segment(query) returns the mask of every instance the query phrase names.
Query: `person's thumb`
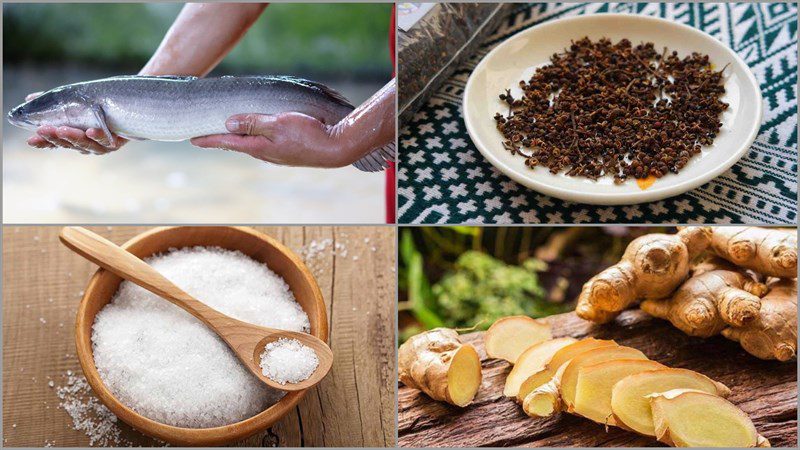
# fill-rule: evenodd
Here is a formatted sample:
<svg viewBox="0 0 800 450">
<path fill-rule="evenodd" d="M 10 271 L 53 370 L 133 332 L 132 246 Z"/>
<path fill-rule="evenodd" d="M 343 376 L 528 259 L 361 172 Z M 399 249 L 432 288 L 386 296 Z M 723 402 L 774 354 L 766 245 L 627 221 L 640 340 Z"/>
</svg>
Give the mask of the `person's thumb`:
<svg viewBox="0 0 800 450">
<path fill-rule="evenodd" d="M 226 128 L 230 133 L 244 135 L 261 135 L 269 137 L 272 133 L 277 116 L 261 114 L 238 114 L 230 117 L 226 122 Z"/>
</svg>

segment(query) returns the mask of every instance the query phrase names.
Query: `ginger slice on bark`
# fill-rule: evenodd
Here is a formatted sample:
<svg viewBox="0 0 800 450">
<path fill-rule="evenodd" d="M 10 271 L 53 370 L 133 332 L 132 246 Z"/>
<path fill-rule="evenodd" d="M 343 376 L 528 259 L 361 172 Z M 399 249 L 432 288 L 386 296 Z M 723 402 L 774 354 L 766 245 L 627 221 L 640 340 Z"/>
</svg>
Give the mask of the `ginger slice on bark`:
<svg viewBox="0 0 800 450">
<path fill-rule="evenodd" d="M 504 387 L 504 395 L 508 397 L 515 397 L 521 384 L 528 376 L 528 374 L 542 370 L 558 351 L 579 341 L 570 337 L 562 337 L 538 343 L 530 347 L 519 356 L 514 366 L 508 375 Z"/>
<path fill-rule="evenodd" d="M 609 346 L 619 346 L 613 340 L 600 340 L 592 338 L 587 338 L 578 341 L 574 339 L 554 352 L 548 359 L 543 361 L 544 364 L 536 365 L 523 360 L 523 354 L 519 359 L 513 370 L 508 375 L 504 390 L 504 395 L 510 397 L 516 397 L 521 404 L 524 400 L 525 396 L 519 394 L 524 383 L 526 391 L 525 395 L 534 389 L 550 381 L 561 365 L 581 353 L 590 349 Z M 536 363 L 543 362 L 537 359 Z"/>
<path fill-rule="evenodd" d="M 705 392 L 723 397 L 727 397 L 731 392 L 726 386 L 692 370 L 677 368 L 664 368 L 630 375 L 617 382 L 613 387 L 611 397 L 611 407 L 615 423 L 621 427 L 648 436 L 655 436 L 655 429 L 650 402 L 649 395 L 675 389 L 692 389 Z"/>
<path fill-rule="evenodd" d="M 643 372 L 665 368 L 665 366 L 655 361 L 636 359 L 620 359 L 595 364 L 590 366 L 583 367 L 579 370 L 575 393 L 574 413 L 599 423 L 607 425 L 616 425 L 616 421 L 613 416 L 611 406 L 612 389 L 618 381 L 630 375 Z"/>
<path fill-rule="evenodd" d="M 546 321 L 534 319 L 527 316 L 510 316 L 496 320 L 484 334 L 484 344 L 488 357 L 502 359 L 514 364 L 520 355 L 531 346 L 537 343 L 552 339 L 551 327 Z"/>
<path fill-rule="evenodd" d="M 769 441 L 758 433 L 752 421 L 746 413 L 728 401 L 716 395 L 689 389 L 677 389 L 657 394 L 651 394 L 650 399 L 656 436 L 659 441 L 675 447 L 726 447 L 731 448 L 754 447 L 770 447 Z"/>
<path fill-rule="evenodd" d="M 550 381 L 527 394 L 523 402 L 523 408 L 528 415 L 534 417 L 547 417 L 563 410 L 569 412 L 573 412 L 575 387 L 577 380 L 578 370 L 582 367 L 601 362 L 619 359 L 648 359 L 641 351 L 630 347 L 620 346 L 609 346 L 597 348 L 583 352 L 562 365 Z"/>
</svg>

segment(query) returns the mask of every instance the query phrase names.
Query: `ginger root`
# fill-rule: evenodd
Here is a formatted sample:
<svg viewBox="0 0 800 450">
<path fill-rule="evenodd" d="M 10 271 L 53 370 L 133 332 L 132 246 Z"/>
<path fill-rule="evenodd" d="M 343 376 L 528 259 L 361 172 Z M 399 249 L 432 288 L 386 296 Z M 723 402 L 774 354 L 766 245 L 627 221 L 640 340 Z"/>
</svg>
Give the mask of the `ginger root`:
<svg viewBox="0 0 800 450">
<path fill-rule="evenodd" d="M 694 371 L 677 368 L 665 368 L 631 375 L 621 379 L 613 386 L 611 396 L 611 409 L 617 426 L 648 436 L 656 436 L 651 407 L 648 395 L 675 389 L 692 389 L 705 392 L 723 397 L 727 397 L 731 392 L 726 386 Z"/>
<path fill-rule="evenodd" d="M 671 298 L 646 300 L 640 305 L 641 309 L 652 316 L 668 320 L 676 327 L 691 336 L 708 337 L 716 335 L 729 325 L 742 326 L 758 319 L 761 306 L 761 298 L 767 291 L 766 286 L 753 280 L 744 270 L 709 270 L 689 279 L 677 290 Z"/>
<path fill-rule="evenodd" d="M 421 390 L 431 398 L 449 403 L 456 406 L 463 407 L 471 403 L 477 393 L 482 380 L 480 357 L 473 346 L 461 343 L 456 331 L 445 328 L 437 328 L 413 336 L 398 349 L 398 365 L 400 381 L 409 387 Z"/>
<path fill-rule="evenodd" d="M 740 267 L 753 270 L 768 277 L 793 278 L 797 277 L 797 242 L 795 230 L 786 230 L 771 228 L 747 227 L 703 227 L 704 231 L 708 236 L 710 250 L 717 255 L 732 262 Z"/>
<path fill-rule="evenodd" d="M 741 326 L 733 326 L 722 330 L 722 335 L 727 338 L 739 342 L 747 352 L 761 359 L 775 359 L 781 361 L 788 361 L 797 355 L 797 279 L 770 279 L 768 283 L 769 293 L 760 300 L 761 308 L 757 319 Z"/>
<path fill-rule="evenodd" d="M 598 323 L 610 322 L 625 308 L 641 301 L 641 309 L 653 316 L 667 320 L 690 336 L 709 337 L 720 334 L 741 344 L 745 350 L 759 358 L 786 361 L 797 356 L 796 285 L 797 267 L 797 248 L 796 229 L 697 226 L 680 228 L 676 235 L 652 234 L 639 237 L 631 242 L 619 262 L 596 275 L 585 284 L 578 299 L 576 313 L 581 318 Z M 768 294 L 769 288 L 762 282 L 767 276 L 786 280 L 782 286 L 774 283 L 775 294 Z M 766 295 L 770 298 L 766 302 L 761 298 Z"/>
<path fill-rule="evenodd" d="M 630 242 L 619 263 L 606 269 L 591 279 L 585 284 L 579 297 L 576 312 L 581 318 L 598 323 L 607 323 L 614 319 L 621 311 L 642 300 L 666 298 L 686 279 L 689 273 L 691 260 L 703 252 L 708 244 L 707 232 L 703 228 L 691 227 L 681 230 L 677 235 L 651 234 L 640 237 Z"/>
<path fill-rule="evenodd" d="M 523 352 L 531 346 L 540 342 L 550 340 L 552 337 L 550 325 L 546 322 L 525 316 L 510 316 L 499 319 L 493 323 L 484 335 L 484 344 L 488 357 L 503 359 L 513 364 Z"/>
<path fill-rule="evenodd" d="M 758 433 L 751 419 L 737 407 L 728 401 L 716 395 L 689 389 L 677 389 L 650 396 L 655 433 L 658 440 L 672 446 L 681 447 L 726 447 L 730 448 L 753 447 L 770 447 L 769 441 Z"/>
</svg>

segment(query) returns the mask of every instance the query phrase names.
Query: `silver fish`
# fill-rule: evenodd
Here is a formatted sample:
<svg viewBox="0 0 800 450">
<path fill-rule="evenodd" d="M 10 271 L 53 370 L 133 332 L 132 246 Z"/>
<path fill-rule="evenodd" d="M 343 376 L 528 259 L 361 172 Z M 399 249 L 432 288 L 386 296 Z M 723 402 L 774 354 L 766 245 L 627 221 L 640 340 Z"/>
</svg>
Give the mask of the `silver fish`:
<svg viewBox="0 0 800 450">
<path fill-rule="evenodd" d="M 67 85 L 50 90 L 10 111 L 7 116 L 10 124 L 31 130 L 44 125 L 75 127 L 79 129 L 100 128 L 110 140 L 112 133 L 130 139 L 145 139 L 163 141 L 179 141 L 206 135 L 228 133 L 224 123 L 232 115 L 244 113 L 278 114 L 286 112 L 299 112 L 313 117 L 327 124 L 337 123 L 354 109 L 353 105 L 339 93 L 322 84 L 300 78 L 281 76 L 263 76 L 207 78 L 167 76 L 121 76 Z M 391 144 L 375 150 L 352 165 L 363 171 L 378 171 L 387 167 L 387 162 L 395 159 L 395 145 Z"/>
</svg>

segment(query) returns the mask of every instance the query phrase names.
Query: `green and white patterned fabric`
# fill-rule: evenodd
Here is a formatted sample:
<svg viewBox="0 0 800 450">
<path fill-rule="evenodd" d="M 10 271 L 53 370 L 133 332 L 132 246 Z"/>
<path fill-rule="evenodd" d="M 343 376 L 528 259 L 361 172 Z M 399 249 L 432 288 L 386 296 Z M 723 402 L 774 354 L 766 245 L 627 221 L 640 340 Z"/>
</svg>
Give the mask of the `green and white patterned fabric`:
<svg viewBox="0 0 800 450">
<path fill-rule="evenodd" d="M 398 218 L 401 223 L 797 223 L 797 7 L 791 3 L 715 4 L 610 3 L 574 4 L 541 3 L 519 6 L 473 56 L 453 74 L 400 132 L 400 166 L 398 174 Z M 685 194 L 656 202 L 628 206 L 606 207 L 566 202 L 538 193 L 518 184 L 498 171 L 482 157 L 468 136 L 462 116 L 461 102 L 465 85 L 472 70 L 491 49 L 522 29 L 562 17 L 603 12 L 622 12 L 662 17 L 703 30 L 729 46 L 745 60 L 759 81 L 765 105 L 763 123 L 755 143 L 742 159 L 727 172 L 699 188 Z"/>
</svg>

